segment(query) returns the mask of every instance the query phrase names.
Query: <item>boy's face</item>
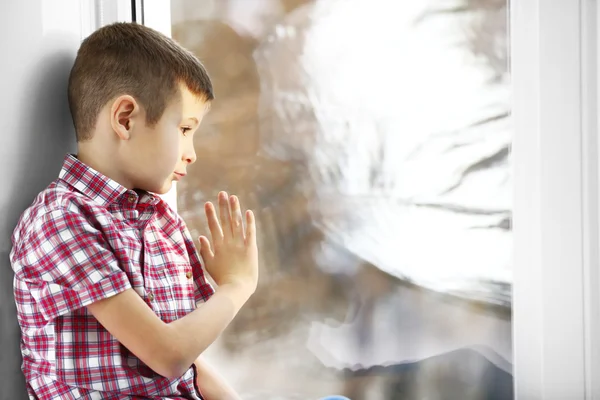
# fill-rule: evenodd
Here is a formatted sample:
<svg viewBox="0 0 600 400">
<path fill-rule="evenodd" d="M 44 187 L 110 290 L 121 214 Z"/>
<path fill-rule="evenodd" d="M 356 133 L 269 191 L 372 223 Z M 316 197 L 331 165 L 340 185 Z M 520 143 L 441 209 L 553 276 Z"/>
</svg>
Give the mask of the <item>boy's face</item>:
<svg viewBox="0 0 600 400">
<path fill-rule="evenodd" d="M 197 130 L 208 108 L 206 103 L 197 97 L 182 85 L 180 89 L 180 98 L 170 103 L 155 126 L 149 128 L 145 123 L 145 113 L 139 115 L 132 130 L 128 145 L 127 157 L 123 160 L 131 183 L 136 188 L 159 194 L 167 193 L 171 189 L 173 181 L 177 181 L 183 178 L 187 172 L 187 167 L 197 159 L 193 143 L 193 135 Z"/>
</svg>

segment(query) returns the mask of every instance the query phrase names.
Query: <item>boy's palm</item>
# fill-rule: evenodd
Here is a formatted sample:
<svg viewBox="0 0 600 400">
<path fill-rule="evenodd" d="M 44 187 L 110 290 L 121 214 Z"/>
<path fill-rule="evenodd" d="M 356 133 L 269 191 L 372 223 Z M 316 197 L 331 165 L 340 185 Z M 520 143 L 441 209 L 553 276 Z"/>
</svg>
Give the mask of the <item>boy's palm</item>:
<svg viewBox="0 0 600 400">
<path fill-rule="evenodd" d="M 253 213 L 249 210 L 245 212 L 246 227 L 238 198 L 234 196 L 229 196 L 224 192 L 220 192 L 218 198 L 218 215 L 211 201 L 205 204 L 205 211 L 212 240 L 212 245 L 206 236 L 199 237 L 200 245 L 200 252 L 204 260 L 206 269 L 218 285 L 231 284 L 240 284 L 254 292 L 256 288 L 258 279 L 258 258 L 255 221 Z"/>
</svg>

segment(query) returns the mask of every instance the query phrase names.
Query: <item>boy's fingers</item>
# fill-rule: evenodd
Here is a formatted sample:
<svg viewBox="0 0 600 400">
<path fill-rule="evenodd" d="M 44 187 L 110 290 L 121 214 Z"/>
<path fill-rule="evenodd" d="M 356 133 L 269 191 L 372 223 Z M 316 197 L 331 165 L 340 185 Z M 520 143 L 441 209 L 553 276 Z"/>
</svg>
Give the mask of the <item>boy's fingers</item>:
<svg viewBox="0 0 600 400">
<path fill-rule="evenodd" d="M 216 244 L 222 242 L 223 238 L 223 232 L 218 220 L 215 208 L 211 202 L 207 202 L 205 205 L 205 211 L 207 218 L 208 226 L 214 243 Z"/>
<path fill-rule="evenodd" d="M 232 220 L 232 232 L 235 238 L 243 242 L 245 234 L 244 235 L 243 219 L 240 205 L 239 200 L 236 196 L 230 196 L 230 204 Z"/>
<path fill-rule="evenodd" d="M 200 251 L 201 255 L 205 260 L 214 258 L 214 254 L 211 248 L 209 240 L 205 236 L 201 236 L 199 237 L 200 247 Z"/>
<path fill-rule="evenodd" d="M 251 210 L 247 210 L 245 214 L 246 216 L 246 233 L 245 238 L 246 244 L 256 244 L 256 231 L 255 220 L 253 212 Z"/>
<path fill-rule="evenodd" d="M 229 205 L 228 196 L 226 192 L 220 192 L 218 196 L 219 209 L 219 213 L 220 219 L 223 235 L 226 238 L 230 238 L 232 235 L 232 230 L 230 209 Z"/>
</svg>

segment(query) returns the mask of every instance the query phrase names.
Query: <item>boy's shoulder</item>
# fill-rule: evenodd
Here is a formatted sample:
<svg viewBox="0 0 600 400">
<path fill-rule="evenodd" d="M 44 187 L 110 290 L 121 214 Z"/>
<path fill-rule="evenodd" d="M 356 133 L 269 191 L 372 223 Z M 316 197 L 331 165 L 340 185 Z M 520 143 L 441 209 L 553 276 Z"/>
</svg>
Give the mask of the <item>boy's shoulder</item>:
<svg viewBox="0 0 600 400">
<path fill-rule="evenodd" d="M 12 239 L 13 248 L 19 247 L 22 241 L 26 240 L 33 231 L 40 225 L 44 218 L 50 215 L 54 218 L 58 215 L 63 215 L 66 219 L 68 214 L 73 214 L 98 215 L 102 213 L 102 208 L 94 204 L 92 200 L 88 198 L 70 186 L 60 179 L 56 179 L 36 196 L 31 205 L 22 213 L 16 226 L 13 232 Z"/>
</svg>

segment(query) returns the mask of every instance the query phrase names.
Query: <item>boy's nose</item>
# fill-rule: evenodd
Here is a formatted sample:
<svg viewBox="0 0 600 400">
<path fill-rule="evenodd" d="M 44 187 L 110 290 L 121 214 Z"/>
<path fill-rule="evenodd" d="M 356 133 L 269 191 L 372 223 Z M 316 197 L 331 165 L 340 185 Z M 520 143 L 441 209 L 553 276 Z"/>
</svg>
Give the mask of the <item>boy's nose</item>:
<svg viewBox="0 0 600 400">
<path fill-rule="evenodd" d="M 184 161 L 190 164 L 194 163 L 196 160 L 197 159 L 195 151 L 191 150 L 193 151 L 187 152 L 185 153 L 183 157 Z"/>
</svg>

